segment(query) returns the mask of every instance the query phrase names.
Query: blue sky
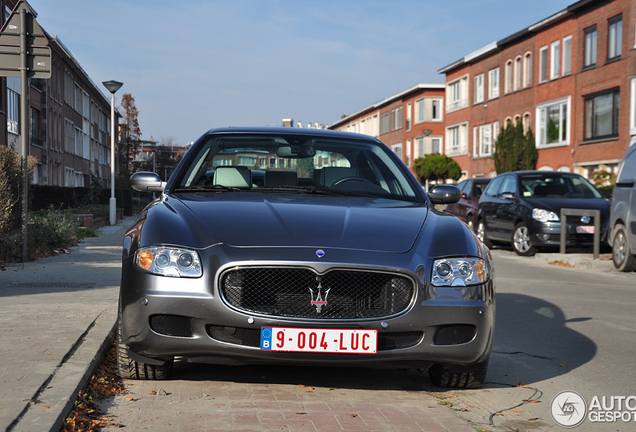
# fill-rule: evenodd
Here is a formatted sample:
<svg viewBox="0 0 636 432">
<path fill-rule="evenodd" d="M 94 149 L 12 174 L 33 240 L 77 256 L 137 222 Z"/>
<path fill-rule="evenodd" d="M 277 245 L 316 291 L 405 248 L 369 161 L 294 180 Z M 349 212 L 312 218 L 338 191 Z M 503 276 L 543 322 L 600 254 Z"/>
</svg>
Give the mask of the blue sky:
<svg viewBox="0 0 636 432">
<path fill-rule="evenodd" d="M 229 1 L 101 0 L 28 0 L 38 14 L 37 20 L 47 32 L 57 35 L 72 52 L 96 84 L 112 79 L 125 82 L 116 95 L 118 104 L 123 93 L 130 93 L 135 97 L 143 139 L 172 140 L 177 144 L 193 141 L 210 128 L 225 126 L 280 126 L 282 118 L 329 124 L 418 83 L 443 83 L 445 78 L 437 70 L 490 43 L 508 36 L 565 8 L 575 0 L 445 0 L 370 1 L 238 0 Z"/>
</svg>

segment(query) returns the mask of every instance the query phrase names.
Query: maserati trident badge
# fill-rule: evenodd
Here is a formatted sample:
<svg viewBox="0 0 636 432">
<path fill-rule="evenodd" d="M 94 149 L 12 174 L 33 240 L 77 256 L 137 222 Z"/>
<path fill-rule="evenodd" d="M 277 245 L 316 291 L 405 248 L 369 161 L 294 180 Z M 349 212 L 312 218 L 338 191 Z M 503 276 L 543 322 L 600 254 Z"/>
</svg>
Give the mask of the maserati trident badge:
<svg viewBox="0 0 636 432">
<path fill-rule="evenodd" d="M 317 313 L 321 313 L 322 307 L 328 305 L 327 299 L 330 289 L 330 288 L 325 291 L 323 300 L 322 295 L 322 291 L 321 293 L 322 287 L 320 281 L 317 290 L 317 296 L 316 291 L 311 288 L 309 288 L 311 295 L 311 304 L 316 306 Z M 314 299 L 315 294 L 316 298 Z"/>
</svg>

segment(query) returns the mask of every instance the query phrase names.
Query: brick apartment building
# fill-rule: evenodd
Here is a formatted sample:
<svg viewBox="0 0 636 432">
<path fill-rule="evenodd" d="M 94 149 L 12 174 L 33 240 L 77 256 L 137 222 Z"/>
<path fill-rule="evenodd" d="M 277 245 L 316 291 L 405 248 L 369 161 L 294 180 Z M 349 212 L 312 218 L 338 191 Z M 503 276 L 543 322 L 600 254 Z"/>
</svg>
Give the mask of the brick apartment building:
<svg viewBox="0 0 636 432">
<path fill-rule="evenodd" d="M 110 101 L 82 68 L 78 61 L 56 36 L 47 34 L 51 51 L 51 79 L 29 79 L 30 119 L 30 134 L 29 153 L 38 160 L 34 178 L 35 184 L 67 186 L 89 186 L 91 176 L 101 179 L 104 184 L 108 184 L 110 177 Z M 0 77 L 0 124 L 6 125 L 5 133 L 0 133 L 0 144 L 20 151 L 21 144 L 20 133 L 20 78 Z M 0 19 L 5 23 L 18 1 L 0 0 Z"/>
<path fill-rule="evenodd" d="M 411 170 L 414 160 L 427 154 L 444 152 L 444 108 L 445 84 L 418 84 L 403 91 L 385 99 L 358 112 L 344 117 L 339 121 L 329 126 L 329 129 L 343 131 L 366 134 L 380 139 L 394 151 Z"/>
<path fill-rule="evenodd" d="M 545 19 L 506 38 L 486 46 L 439 70 L 446 75 L 445 152 L 459 163 L 466 177 L 495 176 L 494 165 L 491 156 L 499 130 L 508 123 L 522 122 L 524 128 L 532 127 L 538 151 L 537 169 L 576 172 L 589 178 L 597 169 L 616 173 L 618 164 L 636 135 L 636 0 L 582 0 Z"/>
</svg>

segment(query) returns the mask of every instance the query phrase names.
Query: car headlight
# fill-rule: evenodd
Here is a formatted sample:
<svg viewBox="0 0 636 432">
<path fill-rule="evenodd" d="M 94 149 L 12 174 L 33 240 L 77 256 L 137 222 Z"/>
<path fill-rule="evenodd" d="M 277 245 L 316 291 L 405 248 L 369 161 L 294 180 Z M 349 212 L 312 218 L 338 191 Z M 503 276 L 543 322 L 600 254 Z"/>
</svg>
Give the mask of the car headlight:
<svg viewBox="0 0 636 432">
<path fill-rule="evenodd" d="M 557 221 L 559 221 L 559 216 L 555 213 L 550 211 L 550 212 L 544 209 L 536 208 L 534 208 L 532 214 L 533 219 L 534 219 L 540 222 Z"/>
<path fill-rule="evenodd" d="M 487 281 L 489 277 L 488 269 L 484 260 L 479 258 L 459 258 L 455 259 L 440 259 L 435 261 L 433 265 L 432 278 L 432 284 L 435 286 L 464 286 L 481 284 Z"/>
<path fill-rule="evenodd" d="M 145 247 L 138 250 L 135 257 L 135 265 L 142 270 L 159 275 L 175 277 L 201 277 L 202 271 L 199 257 L 197 252 L 191 250 L 178 248 L 164 247 Z"/>
</svg>

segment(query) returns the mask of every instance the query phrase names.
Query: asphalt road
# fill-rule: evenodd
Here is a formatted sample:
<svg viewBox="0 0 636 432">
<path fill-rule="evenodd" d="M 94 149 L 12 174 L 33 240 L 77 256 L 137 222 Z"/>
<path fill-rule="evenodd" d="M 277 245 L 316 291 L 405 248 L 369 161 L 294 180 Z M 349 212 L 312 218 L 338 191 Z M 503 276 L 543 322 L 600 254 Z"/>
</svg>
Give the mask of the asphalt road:
<svg viewBox="0 0 636 432">
<path fill-rule="evenodd" d="M 441 391 L 431 385 L 426 374 L 416 370 L 378 371 L 360 369 L 200 366 L 177 361 L 173 380 L 165 382 L 125 382 L 131 395 L 112 398 L 101 403 L 102 408 L 126 429 L 179 430 L 372 430 L 384 431 L 411 430 L 497 430 L 544 431 L 561 430 L 550 414 L 551 401 L 562 391 L 577 391 L 589 403 L 595 398 L 636 395 L 636 376 L 633 372 L 636 344 L 636 273 L 624 274 L 614 271 L 567 268 L 528 258 L 522 258 L 507 250 L 495 250 L 497 293 L 497 325 L 495 343 L 486 385 L 481 390 Z M 636 431 L 636 421 L 593 422 L 587 417 L 575 431 Z"/>
</svg>

